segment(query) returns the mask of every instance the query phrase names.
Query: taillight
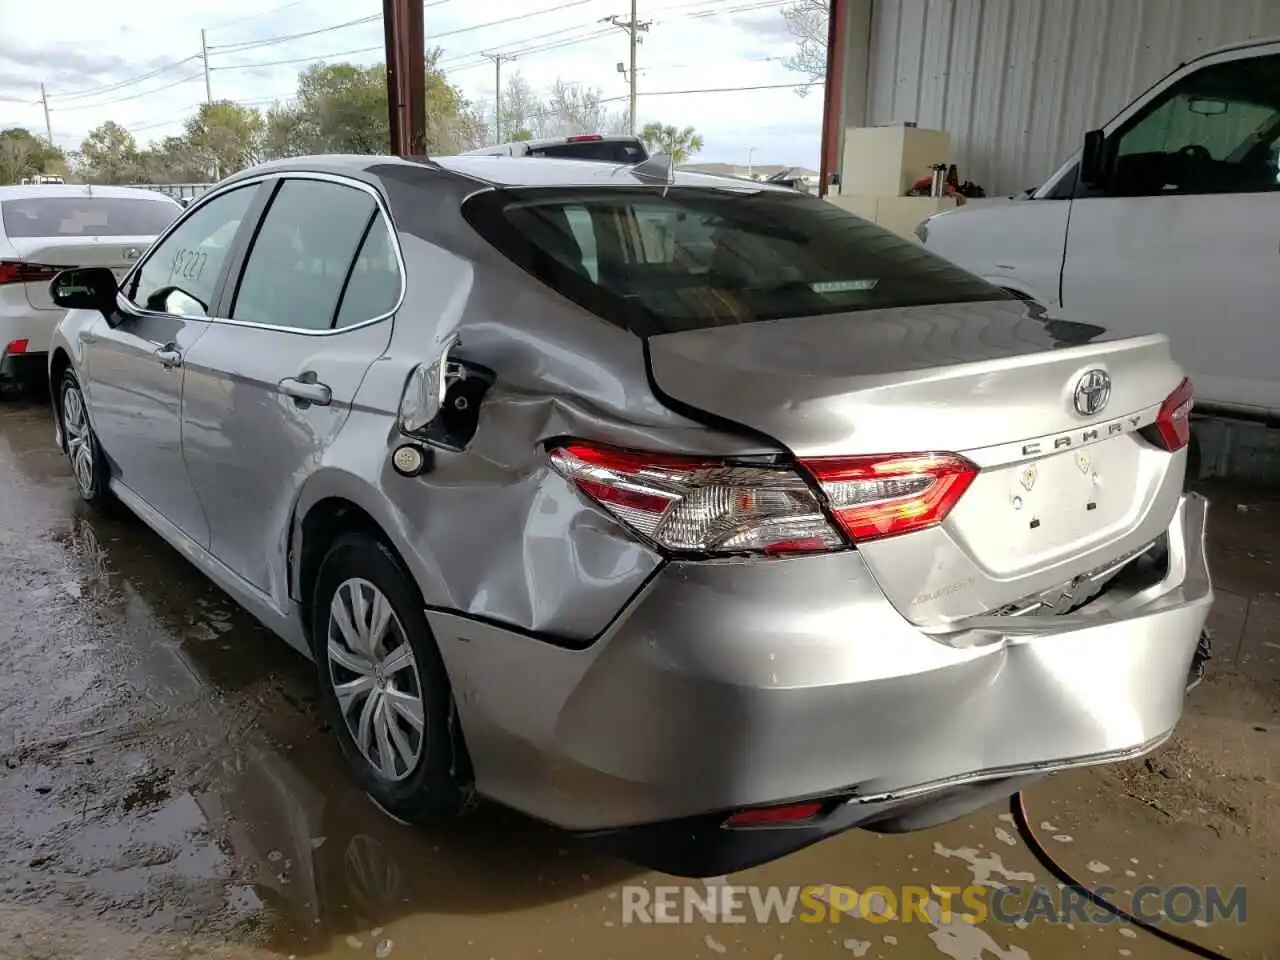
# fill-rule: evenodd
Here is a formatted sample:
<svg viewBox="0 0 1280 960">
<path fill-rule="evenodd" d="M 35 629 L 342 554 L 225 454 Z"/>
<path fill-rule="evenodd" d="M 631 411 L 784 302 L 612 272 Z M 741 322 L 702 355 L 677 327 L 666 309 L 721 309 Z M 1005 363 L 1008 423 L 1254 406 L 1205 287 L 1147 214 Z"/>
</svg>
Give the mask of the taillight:
<svg viewBox="0 0 1280 960">
<path fill-rule="evenodd" d="M 855 542 L 873 540 L 920 530 L 941 523 L 968 488 L 979 472 L 978 467 L 963 457 L 949 453 L 919 453 L 900 455 L 820 458 L 801 461 L 803 466 L 811 472 L 828 498 L 831 511 L 841 527 Z"/>
<path fill-rule="evenodd" d="M 1179 385 L 1165 400 L 1161 406 L 1155 422 L 1143 431 L 1144 436 L 1153 443 L 1171 452 L 1175 452 L 1187 446 L 1190 440 L 1190 414 L 1193 407 L 1193 385 L 1189 378 L 1184 378 Z"/>
<path fill-rule="evenodd" d="M 1 353 L 13 355 L 26 353 L 29 347 L 30 342 L 28 338 L 20 338 L 9 341 Z"/>
<path fill-rule="evenodd" d="M 566 142 L 572 143 L 581 142 L 594 142 L 603 140 L 603 136 L 599 134 L 570 135 L 566 138 Z"/>
<path fill-rule="evenodd" d="M 627 527 L 666 550 L 702 554 L 760 553 L 774 555 L 821 552 L 845 548 L 848 544 L 840 529 L 856 542 L 917 530 L 941 522 L 976 474 L 978 468 L 962 458 L 949 454 L 817 459 L 800 462 L 829 500 L 830 516 L 807 479 L 793 468 L 625 450 L 573 440 L 549 451 L 552 467 Z"/>
<path fill-rule="evenodd" d="M 49 282 L 64 268 L 60 267 L 30 263 L 24 261 L 0 260 L 0 285 L 37 282 Z"/>
<path fill-rule="evenodd" d="M 827 518 L 809 484 L 791 468 L 749 465 L 701 458 L 637 452 L 574 441 L 549 451 L 552 467 L 632 531 L 668 550 L 703 554 L 756 552 L 770 554 L 804 553 L 839 549 L 847 545 Z"/>
</svg>

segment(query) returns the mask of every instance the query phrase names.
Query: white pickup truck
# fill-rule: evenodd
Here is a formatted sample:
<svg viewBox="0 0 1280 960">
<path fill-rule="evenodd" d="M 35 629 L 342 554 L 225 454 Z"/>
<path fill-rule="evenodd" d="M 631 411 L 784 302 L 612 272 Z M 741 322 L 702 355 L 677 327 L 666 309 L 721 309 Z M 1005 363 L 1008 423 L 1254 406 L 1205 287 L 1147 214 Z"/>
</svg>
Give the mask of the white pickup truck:
<svg viewBox="0 0 1280 960">
<path fill-rule="evenodd" d="M 1220 49 L 1179 66 L 1100 129 L 1086 134 L 1084 147 L 1040 187 L 1018 198 L 979 202 L 929 217 L 915 231 L 928 248 L 1013 293 L 1068 316 L 1126 332 L 1165 332 L 1171 339 L 1175 355 L 1192 377 L 1199 410 L 1265 420 L 1280 418 L 1280 39 L 1245 43 Z"/>
</svg>

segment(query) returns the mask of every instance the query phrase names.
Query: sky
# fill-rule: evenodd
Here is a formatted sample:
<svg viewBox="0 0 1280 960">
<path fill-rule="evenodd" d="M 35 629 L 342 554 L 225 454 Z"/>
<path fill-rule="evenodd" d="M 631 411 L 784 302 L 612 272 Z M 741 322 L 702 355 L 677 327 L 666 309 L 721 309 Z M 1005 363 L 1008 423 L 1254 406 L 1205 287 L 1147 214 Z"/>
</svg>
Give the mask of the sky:
<svg viewBox="0 0 1280 960">
<path fill-rule="evenodd" d="M 294 95 L 297 72 L 317 58 L 368 64 L 382 61 L 381 0 L 223 0 L 219 3 L 133 0 L 126 4 L 63 0 L 53 5 L 5 0 L 0 45 L 0 129 L 22 125 L 41 135 L 45 129 L 40 83 L 46 86 L 54 143 L 75 150 L 87 132 L 110 118 L 128 128 L 141 144 L 180 132 L 183 120 L 206 98 L 200 32 L 207 32 L 212 97 L 264 108 Z M 638 0 L 638 20 L 651 23 L 638 50 L 638 121 L 696 127 L 707 143 L 697 161 L 818 166 L 822 104 L 820 88 L 800 97 L 795 88 L 773 88 L 805 81 L 780 62 L 795 48 L 781 15 L 782 0 Z M 480 53 L 519 54 L 502 65 L 504 79 L 517 70 L 540 95 L 558 79 L 600 88 L 612 107 L 626 109 L 628 84 L 616 65 L 629 59 L 628 33 L 603 21 L 610 17 L 629 18 L 629 0 L 507 0 L 485 5 L 457 0 L 426 0 L 426 46 L 440 46 L 447 78 L 492 118 L 495 68 Z M 671 93 L 728 87 L 767 88 L 711 93 Z M 366 18 L 365 22 L 330 31 L 324 28 Z"/>
</svg>

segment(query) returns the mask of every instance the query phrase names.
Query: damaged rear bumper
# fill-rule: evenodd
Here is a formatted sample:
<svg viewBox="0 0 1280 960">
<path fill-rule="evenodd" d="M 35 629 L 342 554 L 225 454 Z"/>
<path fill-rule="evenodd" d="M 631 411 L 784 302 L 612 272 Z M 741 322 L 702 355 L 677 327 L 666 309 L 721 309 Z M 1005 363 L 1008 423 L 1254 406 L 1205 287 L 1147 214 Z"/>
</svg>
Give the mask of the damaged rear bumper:
<svg viewBox="0 0 1280 960">
<path fill-rule="evenodd" d="M 887 603 L 857 552 L 752 564 L 738 561 L 671 564 L 660 573 L 607 634 L 588 650 L 566 651 L 459 617 L 431 615 L 454 685 L 480 792 L 574 831 L 608 850 L 659 870 L 690 876 L 720 874 L 770 860 L 855 825 L 888 831 L 918 829 L 966 814 L 1051 771 L 1138 756 L 1166 739 L 1178 721 L 1213 594 L 1204 552 L 1207 501 L 1188 493 L 1157 548 L 1133 562 L 1085 607 L 1065 616 L 982 617 L 951 625 L 948 634 L 922 633 Z M 817 799 L 822 810 L 803 822 L 732 830 L 723 824 L 736 810 Z"/>
</svg>

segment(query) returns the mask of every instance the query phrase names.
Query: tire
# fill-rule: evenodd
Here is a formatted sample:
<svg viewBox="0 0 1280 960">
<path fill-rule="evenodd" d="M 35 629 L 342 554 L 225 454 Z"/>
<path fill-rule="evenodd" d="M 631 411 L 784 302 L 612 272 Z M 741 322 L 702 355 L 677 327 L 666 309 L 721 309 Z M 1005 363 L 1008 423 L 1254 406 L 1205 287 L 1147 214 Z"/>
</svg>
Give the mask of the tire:
<svg viewBox="0 0 1280 960">
<path fill-rule="evenodd" d="M 471 771 L 445 666 L 423 612 L 419 593 L 400 563 L 382 542 L 363 533 L 340 535 L 320 563 L 312 599 L 311 642 L 317 668 L 322 707 L 354 778 L 376 804 L 398 820 L 425 825 L 453 819 L 465 811 L 472 799 Z M 385 621 L 383 632 L 375 637 L 371 657 L 367 640 L 373 620 Z M 343 631 L 339 615 L 345 614 L 348 628 L 361 624 L 364 629 Z"/>
<path fill-rule="evenodd" d="M 69 370 L 64 373 L 58 389 L 55 408 L 59 418 L 66 452 L 80 496 L 85 502 L 98 506 L 108 504 L 111 498 L 106 460 L 89 420 L 82 390 L 74 374 Z"/>
</svg>

